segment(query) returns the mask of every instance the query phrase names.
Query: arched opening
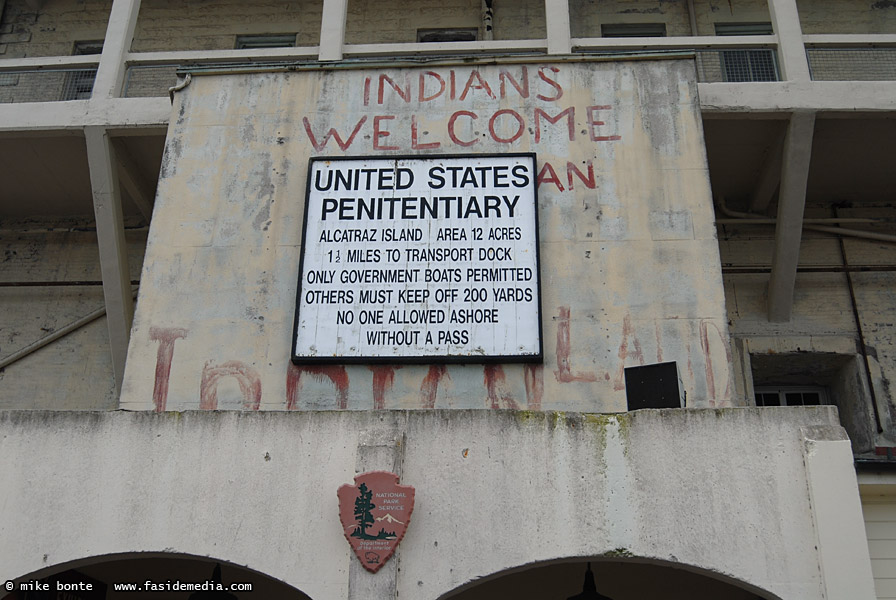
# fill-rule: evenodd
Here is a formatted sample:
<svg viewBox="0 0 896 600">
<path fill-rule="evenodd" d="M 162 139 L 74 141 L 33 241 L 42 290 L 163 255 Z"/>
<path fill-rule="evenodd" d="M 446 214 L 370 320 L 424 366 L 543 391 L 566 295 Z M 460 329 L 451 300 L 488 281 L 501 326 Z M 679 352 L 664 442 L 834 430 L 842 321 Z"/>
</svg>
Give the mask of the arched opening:
<svg viewBox="0 0 896 600">
<path fill-rule="evenodd" d="M 181 554 L 141 553 L 137 554 L 98 556 L 56 565 L 16 578 L 11 592 L 6 585 L 0 592 L 0 600 L 38 600 L 64 598 L 71 600 L 131 600 L 173 598 L 188 600 L 256 600 L 260 598 L 275 598 L 279 600 L 312 600 L 306 594 L 281 581 L 254 570 L 215 559 Z M 219 578 L 216 571 L 220 564 Z"/>
<path fill-rule="evenodd" d="M 516 600 L 565 600 L 579 597 L 583 600 L 594 600 L 606 598 L 610 600 L 719 600 L 780 600 L 777 596 L 731 578 L 675 563 L 635 558 L 595 557 L 589 561 L 580 559 L 539 564 L 503 572 L 446 594 L 439 600 L 490 600 L 494 598 L 512 598 Z M 589 587 L 587 571 L 589 563 L 597 595 L 582 594 Z"/>
</svg>

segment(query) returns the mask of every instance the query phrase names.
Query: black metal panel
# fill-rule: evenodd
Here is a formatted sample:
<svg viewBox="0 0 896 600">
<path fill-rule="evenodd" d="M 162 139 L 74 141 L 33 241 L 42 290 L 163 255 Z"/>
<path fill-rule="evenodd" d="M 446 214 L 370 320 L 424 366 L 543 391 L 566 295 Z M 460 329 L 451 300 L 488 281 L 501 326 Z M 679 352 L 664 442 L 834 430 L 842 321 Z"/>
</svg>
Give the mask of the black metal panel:
<svg viewBox="0 0 896 600">
<path fill-rule="evenodd" d="M 627 402 L 628 411 L 649 408 L 682 408 L 680 381 L 676 361 L 626 368 L 624 372 Z"/>
</svg>

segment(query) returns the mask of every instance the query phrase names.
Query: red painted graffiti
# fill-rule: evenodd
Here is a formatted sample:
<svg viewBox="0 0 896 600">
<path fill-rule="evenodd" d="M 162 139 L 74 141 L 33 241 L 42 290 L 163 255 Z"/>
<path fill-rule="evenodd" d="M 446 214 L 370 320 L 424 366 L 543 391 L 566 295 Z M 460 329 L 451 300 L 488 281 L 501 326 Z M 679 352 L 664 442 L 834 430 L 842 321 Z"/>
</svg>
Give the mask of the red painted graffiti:
<svg viewBox="0 0 896 600">
<path fill-rule="evenodd" d="M 307 117 L 303 117 L 303 122 L 306 133 L 312 145 L 317 152 L 323 151 L 332 137 L 335 140 L 340 149 L 344 151 L 347 150 L 368 118 L 364 115 L 357 123 L 345 142 L 335 128 L 330 128 L 324 135 L 322 141 L 319 142 L 313 133 L 310 122 Z"/>
<path fill-rule="evenodd" d="M 619 365 L 614 383 L 614 390 L 620 391 L 625 389 L 624 372 L 625 364 L 627 359 L 632 358 L 638 359 L 640 365 L 646 364 L 644 358 L 640 342 L 633 327 L 630 314 L 626 314 L 623 320 L 622 339 L 618 352 L 618 356 L 620 360 Z M 634 351 L 630 352 L 628 346 L 630 336 L 632 339 L 632 344 L 634 347 Z"/>
<path fill-rule="evenodd" d="M 543 364 L 526 364 L 524 367 L 524 381 L 526 392 L 528 409 L 537 411 L 541 410 L 541 406 L 544 388 Z"/>
<path fill-rule="evenodd" d="M 379 410 L 385 408 L 385 393 L 386 389 L 390 389 L 394 383 L 395 370 L 402 368 L 399 366 L 370 366 L 368 367 L 373 373 L 373 381 L 372 385 L 373 399 L 373 408 Z"/>
<path fill-rule="evenodd" d="M 168 393 L 171 367 L 173 358 L 175 341 L 186 337 L 188 330 L 181 328 L 163 328 L 151 327 L 149 331 L 150 340 L 159 342 L 155 372 L 153 396 L 153 403 L 155 412 L 161 412 L 166 410 L 167 397 Z"/>
<path fill-rule="evenodd" d="M 718 325 L 711 321 L 704 320 L 700 322 L 700 336 L 702 349 L 705 359 L 705 365 L 707 388 L 711 407 L 716 405 L 716 388 L 715 375 L 713 370 L 710 345 L 709 326 L 712 326 L 719 338 L 725 350 L 727 364 L 731 365 L 732 357 L 730 347 Z M 724 399 L 730 398 L 731 392 L 731 383 L 730 369 L 726 369 L 729 374 L 726 382 L 723 394 Z"/>
<path fill-rule="evenodd" d="M 484 366 L 484 382 L 491 409 L 499 409 L 504 408 L 509 409 L 518 410 L 519 406 L 506 389 L 506 377 L 501 365 L 489 364 Z"/>
<path fill-rule="evenodd" d="M 421 385 L 421 407 L 431 409 L 435 407 L 436 400 L 439 384 L 443 377 L 449 377 L 447 373 L 447 369 L 445 365 L 431 365 L 426 376 L 425 376 Z"/>
<path fill-rule="evenodd" d="M 243 408 L 249 410 L 259 410 L 262 393 L 262 387 L 260 377 L 256 371 L 241 361 L 229 361 L 220 365 L 212 366 L 207 362 L 202 373 L 200 388 L 200 409 L 207 410 L 217 410 L 217 389 L 219 381 L 226 377 L 236 378 L 243 396 Z"/>
<path fill-rule="evenodd" d="M 582 382 L 592 382 L 597 380 L 597 376 L 592 372 L 582 372 L 572 373 L 569 362 L 571 345 L 570 342 L 570 307 L 566 306 L 560 306 L 559 312 L 556 349 L 557 357 L 557 370 L 553 371 L 559 383 Z"/>
<path fill-rule="evenodd" d="M 287 369 L 286 391 L 287 395 L 286 410 L 294 410 L 299 407 L 300 396 L 302 381 L 302 375 L 306 373 L 311 375 L 321 382 L 328 379 L 332 382 L 336 390 L 337 409 L 343 410 L 347 409 L 349 382 L 348 375 L 344 366 L 339 365 L 329 366 L 297 366 L 290 363 Z"/>
</svg>

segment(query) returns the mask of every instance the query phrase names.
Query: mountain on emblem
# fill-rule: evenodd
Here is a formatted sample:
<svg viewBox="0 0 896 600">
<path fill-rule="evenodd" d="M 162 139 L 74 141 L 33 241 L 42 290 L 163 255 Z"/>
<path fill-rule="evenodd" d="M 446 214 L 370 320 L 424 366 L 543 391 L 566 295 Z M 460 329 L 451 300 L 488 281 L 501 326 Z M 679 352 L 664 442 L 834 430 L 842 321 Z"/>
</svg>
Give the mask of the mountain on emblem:
<svg viewBox="0 0 896 600">
<path fill-rule="evenodd" d="M 373 471 L 360 474 L 355 477 L 355 485 L 343 485 L 337 491 L 340 515 L 345 537 L 364 567 L 374 573 L 393 555 L 407 528 L 414 505 L 414 487 L 399 485 L 399 477 L 393 473 L 382 471 Z"/>
</svg>

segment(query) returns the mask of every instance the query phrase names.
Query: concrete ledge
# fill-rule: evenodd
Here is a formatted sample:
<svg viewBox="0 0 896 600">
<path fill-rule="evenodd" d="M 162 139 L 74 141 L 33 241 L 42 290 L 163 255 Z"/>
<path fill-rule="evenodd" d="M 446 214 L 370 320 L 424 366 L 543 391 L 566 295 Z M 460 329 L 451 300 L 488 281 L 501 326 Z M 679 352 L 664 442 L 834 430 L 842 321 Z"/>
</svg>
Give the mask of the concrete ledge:
<svg viewBox="0 0 896 600">
<path fill-rule="evenodd" d="M 266 572 L 316 598 L 345 598 L 350 555 L 337 516 L 336 489 L 354 477 L 360 447 L 381 433 L 403 434 L 402 482 L 418 489 L 412 525 L 397 553 L 403 557 L 397 583 L 400 596 L 429 599 L 500 572 L 535 563 L 575 557 L 621 556 L 672 563 L 739 581 L 772 597 L 807 600 L 822 597 L 824 583 L 819 568 L 825 548 L 815 549 L 826 513 L 814 516 L 809 494 L 811 475 L 804 463 L 804 430 L 839 431 L 833 407 L 663 410 L 608 415 L 477 410 L 300 412 L 0 412 L 0 538 L 0 580 L 24 577 L 63 563 L 111 553 L 178 552 L 217 558 Z M 838 459 L 824 471 L 824 485 L 837 484 L 850 499 L 856 484 L 851 462 Z M 827 453 L 849 452 L 849 444 L 826 434 L 811 437 Z M 846 518 L 861 518 L 856 491 L 844 509 Z M 849 574 L 835 573 L 847 585 Z"/>
</svg>

